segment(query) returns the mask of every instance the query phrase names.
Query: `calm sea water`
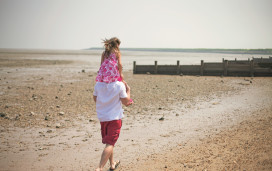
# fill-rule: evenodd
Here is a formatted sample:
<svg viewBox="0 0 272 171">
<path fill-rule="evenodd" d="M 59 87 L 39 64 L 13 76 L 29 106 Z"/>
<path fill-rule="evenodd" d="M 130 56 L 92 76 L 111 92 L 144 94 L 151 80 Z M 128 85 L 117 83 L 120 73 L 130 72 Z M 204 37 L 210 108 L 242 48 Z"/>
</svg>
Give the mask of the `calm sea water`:
<svg viewBox="0 0 272 171">
<path fill-rule="evenodd" d="M 245 60 L 252 59 L 252 57 L 256 57 L 255 58 L 259 57 L 268 58 L 269 56 L 270 55 L 265 55 L 243 54 L 234 54 L 212 53 L 196 53 L 174 52 L 161 52 L 135 51 L 122 51 L 122 61 L 124 69 L 125 70 L 129 71 L 133 69 L 133 61 L 136 61 L 136 64 L 141 65 L 153 65 L 155 60 L 156 61 L 157 61 L 159 66 L 164 64 L 169 65 L 176 65 L 178 60 L 180 61 L 180 65 L 199 65 L 202 59 L 205 62 L 222 62 L 222 59 L 229 60 L 235 60 L 235 58 L 238 60 Z M 97 71 L 99 67 L 100 63 L 100 55 L 103 51 L 94 51 L 97 52 L 93 55 L 86 56 L 86 55 L 79 56 L 75 59 L 85 61 L 91 64 L 89 67 L 94 70 Z"/>
</svg>

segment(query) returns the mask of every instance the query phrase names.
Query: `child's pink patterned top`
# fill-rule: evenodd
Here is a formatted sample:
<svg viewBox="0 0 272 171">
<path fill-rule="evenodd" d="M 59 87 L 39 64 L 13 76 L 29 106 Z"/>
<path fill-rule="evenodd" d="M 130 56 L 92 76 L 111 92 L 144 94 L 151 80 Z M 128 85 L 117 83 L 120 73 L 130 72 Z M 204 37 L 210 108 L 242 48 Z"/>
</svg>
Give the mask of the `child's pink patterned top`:
<svg viewBox="0 0 272 171">
<path fill-rule="evenodd" d="M 96 78 L 96 81 L 99 82 L 111 83 L 112 82 L 119 81 L 120 79 L 120 74 L 118 68 L 118 62 L 115 53 L 111 53 L 108 58 L 105 58 L 101 65 Z"/>
</svg>

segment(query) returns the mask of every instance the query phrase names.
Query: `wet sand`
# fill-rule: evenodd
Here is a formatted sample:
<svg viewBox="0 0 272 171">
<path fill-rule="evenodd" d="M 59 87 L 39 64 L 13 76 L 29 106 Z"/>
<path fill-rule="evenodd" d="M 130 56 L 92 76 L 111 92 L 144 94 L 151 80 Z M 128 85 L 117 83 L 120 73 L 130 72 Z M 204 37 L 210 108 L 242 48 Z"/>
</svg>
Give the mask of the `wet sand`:
<svg viewBox="0 0 272 171">
<path fill-rule="evenodd" d="M 124 107 L 126 116 L 123 120 L 123 125 L 120 137 L 116 145 L 115 152 L 116 158 L 121 160 L 121 170 L 230 170 L 234 169 L 247 170 L 272 170 L 271 145 L 272 89 L 272 78 L 212 77 L 149 75 L 134 75 L 129 71 L 125 71 L 125 78 L 132 89 L 132 97 L 135 103 L 132 107 Z M 21 63 L 14 58 L 9 62 L 1 56 L 0 65 L 0 86 L 1 102 L 0 133 L 1 142 L 0 165 L 3 170 L 94 170 L 98 164 L 103 147 L 101 140 L 99 123 L 96 117 L 95 106 L 92 96 L 96 73 L 91 69 L 84 67 L 80 68 L 81 63 L 55 60 L 34 60 L 28 59 Z"/>
</svg>

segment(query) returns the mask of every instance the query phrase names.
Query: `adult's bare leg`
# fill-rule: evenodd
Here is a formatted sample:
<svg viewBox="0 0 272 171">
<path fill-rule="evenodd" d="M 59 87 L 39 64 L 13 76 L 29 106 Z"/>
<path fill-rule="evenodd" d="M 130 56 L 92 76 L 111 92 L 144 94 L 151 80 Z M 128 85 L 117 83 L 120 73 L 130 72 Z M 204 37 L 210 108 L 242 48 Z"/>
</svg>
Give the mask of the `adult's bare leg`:
<svg viewBox="0 0 272 171">
<path fill-rule="evenodd" d="M 115 163 L 114 165 L 113 154 L 113 150 L 109 158 L 109 160 L 111 168 L 114 168 Z"/>
<path fill-rule="evenodd" d="M 112 156 L 114 146 L 112 145 L 106 144 L 106 146 L 103 151 L 100 162 L 99 167 L 95 170 L 97 171 L 101 171 L 103 170 L 103 166 L 104 167 L 108 160 L 110 160 L 110 163 L 112 159 L 113 160 L 113 154 Z M 111 156 L 112 158 L 111 160 L 110 158 Z"/>
</svg>

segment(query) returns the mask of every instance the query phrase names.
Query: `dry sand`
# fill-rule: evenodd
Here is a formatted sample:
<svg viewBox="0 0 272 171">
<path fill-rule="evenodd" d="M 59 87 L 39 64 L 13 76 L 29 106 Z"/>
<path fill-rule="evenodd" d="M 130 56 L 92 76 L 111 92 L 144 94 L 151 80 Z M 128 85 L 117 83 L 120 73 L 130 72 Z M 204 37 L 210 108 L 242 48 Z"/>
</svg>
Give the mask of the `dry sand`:
<svg viewBox="0 0 272 171">
<path fill-rule="evenodd" d="M 123 127 L 115 149 L 115 157 L 121 160 L 121 170 L 230 170 L 272 170 L 272 164 L 272 134 L 271 130 L 272 106 L 272 78 L 214 77 L 148 75 L 134 75 L 130 72 L 126 72 L 125 77 L 132 89 L 132 97 L 135 103 L 132 107 L 124 107 L 126 116 L 123 120 Z M 96 73 L 84 68 L 77 70 L 72 70 L 68 68 L 81 64 L 68 61 L 9 58 L 1 57 L 0 62 L 0 101 L 1 105 L 0 130 L 0 166 L 1 170 L 94 170 L 98 164 L 103 147 L 101 140 L 99 123 L 96 117 L 95 107 L 92 96 Z"/>
</svg>

